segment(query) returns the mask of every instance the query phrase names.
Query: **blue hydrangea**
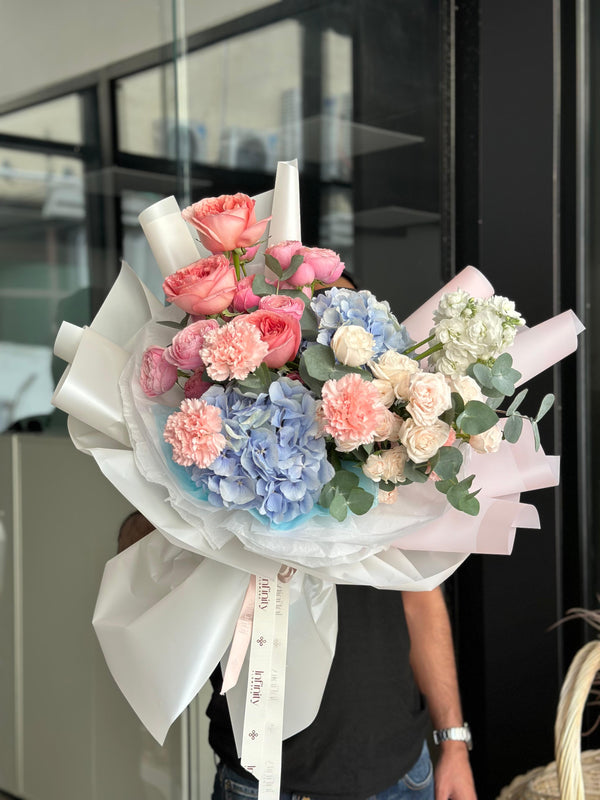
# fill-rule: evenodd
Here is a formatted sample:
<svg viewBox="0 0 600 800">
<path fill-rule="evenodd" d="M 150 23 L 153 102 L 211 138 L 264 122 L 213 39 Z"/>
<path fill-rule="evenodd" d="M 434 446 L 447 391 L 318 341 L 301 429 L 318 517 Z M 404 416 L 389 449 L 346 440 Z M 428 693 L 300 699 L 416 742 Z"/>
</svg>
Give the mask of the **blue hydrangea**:
<svg viewBox="0 0 600 800">
<path fill-rule="evenodd" d="M 212 386 L 201 398 L 220 409 L 227 446 L 209 468 L 191 467 L 191 475 L 194 483 L 208 491 L 208 499 L 214 506 L 258 511 L 275 524 L 284 524 L 311 510 L 318 499 L 322 486 L 334 476 L 334 470 L 327 460 L 325 440 L 317 437 L 316 402 L 307 388 L 297 381 L 281 378 L 270 385 L 269 392 L 254 398 L 243 395 L 233 387 Z"/>
<path fill-rule="evenodd" d="M 405 327 L 401 325 L 391 310 L 388 301 L 379 301 L 371 292 L 364 290 L 358 292 L 348 289 L 340 289 L 335 287 L 314 297 L 310 303 L 319 320 L 317 342 L 329 346 L 335 331 L 343 324 L 359 325 L 374 335 L 375 345 L 374 357 L 378 357 L 388 350 L 402 352 L 413 343 Z"/>
</svg>

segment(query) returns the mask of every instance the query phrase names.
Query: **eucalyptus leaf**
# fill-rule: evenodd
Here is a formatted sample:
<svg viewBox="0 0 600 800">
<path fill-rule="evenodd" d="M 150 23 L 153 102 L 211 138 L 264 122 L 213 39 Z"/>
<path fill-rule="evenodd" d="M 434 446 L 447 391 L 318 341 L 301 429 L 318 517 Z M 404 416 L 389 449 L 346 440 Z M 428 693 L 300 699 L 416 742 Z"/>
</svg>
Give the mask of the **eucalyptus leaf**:
<svg viewBox="0 0 600 800">
<path fill-rule="evenodd" d="M 162 320 L 157 322 L 159 323 L 157 324 L 174 329 L 181 330 L 184 326 L 184 320 L 177 322 L 169 320 Z"/>
<path fill-rule="evenodd" d="M 482 393 L 487 397 L 491 397 L 494 399 L 498 399 L 501 401 L 504 399 L 506 392 L 494 387 L 490 387 L 482 386 L 481 389 Z M 503 379 L 492 378 L 493 382 L 502 380 Z M 514 391 L 514 387 L 508 387 Z"/>
<path fill-rule="evenodd" d="M 287 280 L 294 275 L 297 271 L 299 267 L 304 261 L 304 256 L 299 254 L 295 254 L 291 259 L 289 267 L 282 271 L 282 279 Z"/>
<path fill-rule="evenodd" d="M 328 509 L 332 501 L 336 494 L 336 489 L 328 482 L 322 489 L 318 501 L 321 506 Z"/>
<path fill-rule="evenodd" d="M 301 325 L 302 339 L 309 341 L 316 341 L 318 330 L 318 321 L 316 315 L 312 309 L 309 306 L 305 307 L 300 323 Z"/>
<path fill-rule="evenodd" d="M 474 379 L 483 387 L 493 389 L 492 374 L 490 368 L 483 364 L 476 363 L 472 365 L 471 369 Z"/>
<path fill-rule="evenodd" d="M 330 482 L 332 486 L 336 487 L 341 492 L 345 495 L 349 494 L 353 488 L 358 487 L 359 479 L 355 473 L 344 469 L 342 469 L 337 472 Z"/>
<path fill-rule="evenodd" d="M 535 418 L 536 423 L 539 422 L 552 407 L 554 403 L 555 399 L 554 394 L 550 393 L 545 395 L 541 402 L 538 412 Z"/>
<path fill-rule="evenodd" d="M 472 400 L 467 403 L 463 412 L 457 418 L 456 423 L 460 430 L 470 435 L 482 433 L 495 425 L 497 421 L 497 416 L 494 410 L 490 408 L 487 404 L 476 400 Z"/>
<path fill-rule="evenodd" d="M 396 488 L 396 484 L 391 481 L 380 480 L 378 486 L 381 491 L 388 492 L 392 492 Z"/>
<path fill-rule="evenodd" d="M 314 378 L 309 374 L 306 368 L 305 363 L 303 358 L 301 358 L 299 364 L 299 373 L 302 380 L 317 396 L 321 395 L 322 388 L 325 381 Z"/>
<path fill-rule="evenodd" d="M 534 440 L 535 451 L 537 452 L 539 449 L 541 444 L 540 437 L 539 429 L 536 421 L 532 419 L 531 422 L 533 432 Z"/>
<path fill-rule="evenodd" d="M 497 376 L 503 375 L 508 373 L 512 366 L 513 362 L 512 356 L 506 352 L 499 355 L 496 359 L 494 363 L 491 368 L 492 375 Z"/>
<path fill-rule="evenodd" d="M 528 392 L 528 388 L 521 390 L 513 400 L 506 411 L 506 415 L 509 416 L 513 415 L 517 410 Z"/>
<path fill-rule="evenodd" d="M 504 437 L 508 442 L 513 444 L 517 442 L 521 434 L 523 425 L 523 417 L 516 415 L 511 415 L 507 420 L 504 429 Z"/>
<path fill-rule="evenodd" d="M 346 518 L 348 509 L 347 502 L 343 495 L 338 493 L 333 498 L 329 506 L 329 513 L 337 520 L 341 522 Z"/>
<path fill-rule="evenodd" d="M 404 475 L 413 482 L 419 483 L 423 483 L 427 482 L 428 478 L 423 469 L 419 469 L 417 465 L 413 464 L 415 463 L 407 459 L 404 469 Z"/>
<path fill-rule="evenodd" d="M 348 500 L 348 505 L 353 514 L 360 515 L 367 513 L 372 507 L 374 500 L 374 496 L 362 488 L 358 487 L 351 491 Z"/>
<path fill-rule="evenodd" d="M 303 353 L 300 361 L 300 365 L 304 364 L 307 373 L 312 377 L 324 382 L 329 379 L 331 373 L 335 366 L 335 358 L 333 352 L 330 347 L 320 344 L 315 344 L 308 347 Z"/>
<path fill-rule="evenodd" d="M 435 486 L 438 491 L 444 494 L 446 494 L 451 487 L 456 485 L 457 481 L 453 479 L 449 479 L 445 480 L 435 481 Z"/>
<path fill-rule="evenodd" d="M 463 462 L 463 457 L 461 452 L 456 447 L 448 446 L 443 446 L 438 453 L 439 457 L 434 469 L 435 473 L 443 480 L 453 479 L 456 476 Z"/>
<path fill-rule="evenodd" d="M 277 277 L 281 279 L 283 275 L 283 269 L 282 269 L 279 261 L 273 256 L 269 254 L 265 254 L 265 264 Z"/>
<path fill-rule="evenodd" d="M 501 395 L 497 397 L 488 397 L 486 401 L 486 405 L 493 409 L 498 409 L 502 403 L 504 399 L 504 395 Z"/>
<path fill-rule="evenodd" d="M 256 295 L 260 297 L 276 293 L 276 287 L 266 282 L 263 274 L 255 274 L 252 283 L 252 292 Z"/>
<path fill-rule="evenodd" d="M 514 392 L 515 388 L 514 384 L 514 380 L 512 380 L 506 375 L 492 376 L 493 387 L 498 393 L 504 396 L 511 396 Z M 490 390 L 484 389 L 484 393 L 488 394 Z"/>
<path fill-rule="evenodd" d="M 464 403 L 463 399 L 459 393 L 453 392 L 451 395 L 452 407 L 443 413 L 440 417 L 440 419 L 450 425 L 454 423 L 458 415 L 461 414 L 464 409 Z"/>
</svg>

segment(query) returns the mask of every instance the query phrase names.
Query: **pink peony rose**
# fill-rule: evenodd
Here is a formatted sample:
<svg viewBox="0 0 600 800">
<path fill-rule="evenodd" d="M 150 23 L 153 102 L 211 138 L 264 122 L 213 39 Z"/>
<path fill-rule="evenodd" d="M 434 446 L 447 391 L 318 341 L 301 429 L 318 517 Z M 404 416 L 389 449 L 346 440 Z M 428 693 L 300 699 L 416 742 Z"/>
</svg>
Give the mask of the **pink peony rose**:
<svg viewBox="0 0 600 800">
<path fill-rule="evenodd" d="M 239 248 L 250 248 L 257 244 L 264 232 L 270 217 L 257 222 L 255 214 L 255 201 L 244 194 L 238 193 L 234 195 L 224 195 L 214 198 L 206 198 L 182 210 L 182 217 L 198 230 L 202 244 L 213 253 L 224 253 Z"/>
<path fill-rule="evenodd" d="M 245 322 L 255 326 L 259 332 L 262 340 L 268 345 L 268 352 L 263 361 L 270 368 L 277 369 L 295 357 L 301 342 L 301 329 L 299 321 L 291 315 L 266 309 L 260 309 L 244 317 Z"/>
<path fill-rule="evenodd" d="M 319 410 L 319 420 L 323 431 L 335 439 L 337 449 L 345 453 L 361 445 L 373 442 L 378 431 L 388 412 L 381 400 L 379 391 L 369 381 L 365 381 L 357 373 L 351 373 L 338 380 L 327 380 L 322 388 L 322 400 Z"/>
<path fill-rule="evenodd" d="M 187 326 L 176 334 L 171 344 L 165 351 L 165 360 L 182 370 L 195 370 L 203 366 L 199 353 L 204 341 L 206 331 L 219 327 L 215 319 L 197 321 Z"/>
<path fill-rule="evenodd" d="M 298 253 L 304 257 L 304 261 L 300 268 L 305 266 L 307 270 L 311 270 L 315 279 L 324 284 L 332 284 L 339 278 L 343 271 L 345 266 L 341 261 L 339 255 L 330 249 L 312 247 L 302 247 Z"/>
<path fill-rule="evenodd" d="M 271 246 L 266 249 L 265 253 L 274 257 L 279 263 L 283 271 L 290 266 L 292 257 L 300 251 L 303 246 L 301 242 L 296 240 L 288 240 L 272 246 Z"/>
<path fill-rule="evenodd" d="M 165 349 L 161 347 L 155 346 L 147 349 L 143 354 L 140 375 L 140 385 L 145 394 L 149 397 L 155 397 L 164 393 L 173 387 L 177 380 L 177 368 L 165 359 Z"/>
<path fill-rule="evenodd" d="M 254 275 L 250 275 L 241 279 L 237 284 L 236 292 L 233 299 L 232 306 L 233 310 L 237 312 L 245 312 L 259 305 L 260 297 L 254 294 L 252 290 Z"/>
<path fill-rule="evenodd" d="M 305 249 L 300 241 L 290 240 L 267 248 L 266 253 L 276 258 L 283 270 L 287 269 L 290 265 L 293 256 L 300 253 Z M 310 285 L 315 279 L 314 269 L 303 261 L 293 276 L 287 280 L 279 282 L 280 287 L 286 289 L 296 289 L 302 286 Z M 272 284 L 278 283 L 277 277 L 270 272 L 265 275 L 265 280 Z"/>
<path fill-rule="evenodd" d="M 304 302 L 298 297 L 289 297 L 285 295 L 268 295 L 260 298 L 259 308 L 275 311 L 275 312 L 288 314 L 300 321 L 303 315 L 305 308 Z"/>
<path fill-rule="evenodd" d="M 185 397 L 188 399 L 195 398 L 200 398 L 202 394 L 210 388 L 213 384 L 210 382 L 203 380 L 204 369 L 200 369 L 195 372 L 192 375 L 186 382 L 184 388 Z"/>
<path fill-rule="evenodd" d="M 223 256 L 212 256 L 200 260 L 168 276 L 163 283 L 163 289 L 168 301 L 174 303 L 187 313 L 197 315 L 207 315 L 219 313 L 229 306 L 235 294 L 237 286 L 234 268 L 230 264 L 227 258 Z"/>
<path fill-rule="evenodd" d="M 224 448 L 226 443 L 226 439 L 221 432 L 221 414 L 219 409 L 199 399 L 185 399 L 180 406 L 180 411 L 174 413 L 169 416 L 163 434 L 164 440 L 172 446 L 173 450 L 172 458 L 175 462 L 184 466 L 196 465 L 201 468 L 210 466 Z"/>
<path fill-rule="evenodd" d="M 247 322 L 251 315 L 237 317 L 227 324 L 215 330 L 209 331 L 205 338 L 203 347 L 200 353 L 208 374 L 213 380 L 222 381 L 232 378 L 243 380 L 263 362 L 269 350 L 267 343 L 262 340 L 259 330 Z"/>
</svg>

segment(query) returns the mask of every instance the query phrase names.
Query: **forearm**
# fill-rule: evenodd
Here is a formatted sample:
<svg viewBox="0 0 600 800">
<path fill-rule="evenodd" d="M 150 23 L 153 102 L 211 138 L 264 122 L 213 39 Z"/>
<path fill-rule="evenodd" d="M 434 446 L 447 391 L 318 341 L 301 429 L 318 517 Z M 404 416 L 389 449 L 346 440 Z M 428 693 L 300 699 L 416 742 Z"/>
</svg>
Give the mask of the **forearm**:
<svg viewBox="0 0 600 800">
<path fill-rule="evenodd" d="M 411 666 L 420 690 L 427 700 L 432 721 L 434 728 L 445 728 L 463 725 L 463 721 L 451 629 L 446 605 L 440 588 L 428 592 L 407 592 L 403 593 L 405 611 L 411 643 Z"/>
</svg>

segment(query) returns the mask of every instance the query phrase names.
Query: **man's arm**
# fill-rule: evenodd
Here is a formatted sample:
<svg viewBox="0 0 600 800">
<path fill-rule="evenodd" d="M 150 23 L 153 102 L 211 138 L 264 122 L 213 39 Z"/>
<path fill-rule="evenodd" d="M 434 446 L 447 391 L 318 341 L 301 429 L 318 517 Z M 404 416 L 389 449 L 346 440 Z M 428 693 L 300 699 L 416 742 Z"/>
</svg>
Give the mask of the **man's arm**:
<svg viewBox="0 0 600 800">
<path fill-rule="evenodd" d="M 403 592 L 405 612 L 411 643 L 411 664 L 418 687 L 427 700 L 431 718 L 435 729 L 462 726 L 464 721 L 460 701 L 451 629 L 445 602 L 441 590 L 438 588 L 428 592 Z M 448 741 L 442 743 L 435 774 L 435 800 L 475 800 L 476 794 L 466 744 L 462 742 Z"/>
</svg>

